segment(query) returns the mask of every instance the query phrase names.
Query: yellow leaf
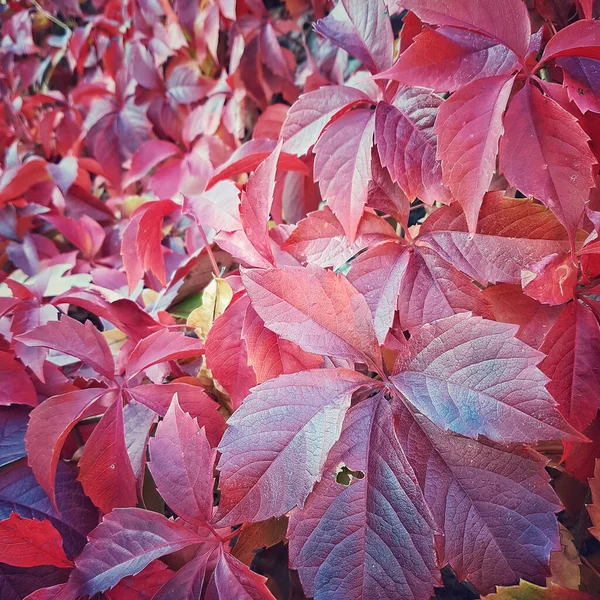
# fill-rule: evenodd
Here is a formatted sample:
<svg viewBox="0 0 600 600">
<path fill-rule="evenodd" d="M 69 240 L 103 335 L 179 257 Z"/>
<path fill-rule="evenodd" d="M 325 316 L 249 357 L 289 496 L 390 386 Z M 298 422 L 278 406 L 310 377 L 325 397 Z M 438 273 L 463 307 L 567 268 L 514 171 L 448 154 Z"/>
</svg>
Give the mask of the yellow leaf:
<svg viewBox="0 0 600 600">
<path fill-rule="evenodd" d="M 191 312 L 188 317 L 187 322 L 187 326 L 194 327 L 197 335 L 200 339 L 205 339 L 215 319 L 222 314 L 229 304 L 233 296 L 233 291 L 227 282 L 223 279 L 219 278 L 215 278 L 209 284 L 202 293 L 202 305 Z"/>
</svg>

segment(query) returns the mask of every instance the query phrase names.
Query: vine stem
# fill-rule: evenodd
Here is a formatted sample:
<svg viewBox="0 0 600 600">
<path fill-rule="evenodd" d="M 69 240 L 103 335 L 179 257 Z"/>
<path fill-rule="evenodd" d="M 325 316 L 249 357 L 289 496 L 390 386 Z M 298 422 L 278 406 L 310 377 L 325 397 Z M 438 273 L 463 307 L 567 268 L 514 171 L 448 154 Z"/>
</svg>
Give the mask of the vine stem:
<svg viewBox="0 0 600 600">
<path fill-rule="evenodd" d="M 206 235 L 202 226 L 199 225 L 198 227 L 209 256 L 214 274 L 216 278 L 220 278 L 220 272 L 218 266 L 211 248 Z"/>
</svg>

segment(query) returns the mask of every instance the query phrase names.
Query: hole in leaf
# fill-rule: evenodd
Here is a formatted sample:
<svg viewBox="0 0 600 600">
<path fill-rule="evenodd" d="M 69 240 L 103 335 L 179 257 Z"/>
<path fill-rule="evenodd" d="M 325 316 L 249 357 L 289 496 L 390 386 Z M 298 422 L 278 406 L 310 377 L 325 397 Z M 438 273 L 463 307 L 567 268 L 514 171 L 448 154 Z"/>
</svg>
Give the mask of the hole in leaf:
<svg viewBox="0 0 600 600">
<path fill-rule="evenodd" d="M 347 486 L 351 484 L 353 479 L 357 479 L 359 480 L 364 478 L 364 472 L 357 470 L 353 470 L 349 468 L 344 464 L 340 464 L 336 471 L 336 482 L 342 485 Z"/>
</svg>

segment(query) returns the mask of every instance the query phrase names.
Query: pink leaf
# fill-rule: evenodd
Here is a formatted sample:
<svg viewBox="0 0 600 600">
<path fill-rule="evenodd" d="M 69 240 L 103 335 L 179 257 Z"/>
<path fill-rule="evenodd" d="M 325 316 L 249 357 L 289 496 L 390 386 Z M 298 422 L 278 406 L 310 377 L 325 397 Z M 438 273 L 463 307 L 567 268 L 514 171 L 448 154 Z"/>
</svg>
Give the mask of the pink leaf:
<svg viewBox="0 0 600 600">
<path fill-rule="evenodd" d="M 172 579 L 173 573 L 164 563 L 159 560 L 154 560 L 137 575 L 126 577 L 120 581 L 118 585 L 106 592 L 106 596 L 107 600 L 150 600 L 155 598 L 155 594 L 162 588 L 164 584 Z"/>
<path fill-rule="evenodd" d="M 270 592 L 266 585 L 266 579 L 253 571 L 230 554 L 225 552 L 221 549 L 219 553 L 219 558 L 206 588 L 205 600 L 220 600 L 226 598 L 237 598 L 246 600 L 274 600 L 274 596 Z"/>
<path fill-rule="evenodd" d="M 589 111 L 600 113 L 600 61 L 586 58 L 574 57 L 562 57 L 557 60 L 557 64 L 563 69 L 564 76 L 563 83 L 567 88 L 569 99 L 574 102 L 582 113 Z"/>
<path fill-rule="evenodd" d="M 360 0 L 340 0 L 328 16 L 318 21 L 315 25 L 315 30 L 359 60 L 370 71 L 374 74 L 389 68 L 392 62 L 393 42 L 394 36 L 385 4 L 380 0 L 374 0 L 370 2 L 364 2 Z"/>
<path fill-rule="evenodd" d="M 579 225 L 594 182 L 592 167 L 596 160 L 588 145 L 589 138 L 579 125 L 576 119 L 551 99 L 545 96 L 533 85 L 528 84 L 512 99 L 505 117 L 505 133 L 500 142 L 500 167 L 507 180 L 524 194 L 536 197 L 551 209 L 567 230 L 573 247 L 576 229 Z"/>
<path fill-rule="evenodd" d="M 389 242 L 368 249 L 353 261 L 348 278 L 355 288 L 364 296 L 373 316 L 375 329 L 379 343 L 383 343 L 392 324 L 398 303 L 398 296 L 403 277 L 410 259 L 410 252 L 405 245 Z"/>
<path fill-rule="evenodd" d="M 315 487 L 303 509 L 292 514 L 288 530 L 291 566 L 298 570 L 306 594 L 335 599 L 360 600 L 367 598 L 394 600 L 400 598 L 429 598 L 433 593 L 433 586 L 439 583 L 434 546 L 434 525 L 413 472 L 395 436 L 389 403 L 380 393 L 352 407 L 347 413 L 341 437 L 330 453 L 322 480 Z M 354 473 L 348 486 L 337 482 L 337 477 L 341 465 Z"/>
<path fill-rule="evenodd" d="M 594 313 L 579 301 L 576 300 L 566 306 L 560 316 L 546 336 L 540 350 L 547 354 L 540 366 L 542 370 L 550 379 L 548 389 L 559 404 L 559 409 L 569 423 L 581 431 L 594 419 L 600 406 L 600 364 L 598 360 L 600 353 L 600 327 Z"/>
<path fill-rule="evenodd" d="M 418 88 L 401 88 L 396 97 L 393 104 L 379 103 L 376 111 L 375 138 L 382 167 L 387 168 L 393 181 L 400 186 L 411 202 L 417 197 L 427 204 L 432 205 L 437 201 L 448 202 L 450 197 L 442 182 L 441 163 L 436 159 L 437 141 L 433 129 L 438 109 L 443 100 L 426 90 Z"/>
<path fill-rule="evenodd" d="M 464 210 L 470 234 L 476 231 L 478 215 L 484 195 L 488 191 L 492 177 L 496 170 L 496 159 L 500 137 L 503 132 L 502 119 L 512 87 L 514 77 L 499 76 L 492 78 L 479 79 L 456 92 L 441 105 L 434 129 L 438 136 L 438 156 L 442 163 L 443 180 Z"/>
<path fill-rule="evenodd" d="M 402 6 L 412 11 L 423 21 L 437 25 L 447 25 L 477 31 L 505 45 L 519 56 L 524 57 L 528 54 L 531 32 L 529 16 L 525 4 L 520 0 L 507 0 L 503 2 L 498 2 L 494 0 L 452 0 L 441 3 L 437 0 L 402 0 Z"/>
<path fill-rule="evenodd" d="M 132 157 L 131 166 L 123 182 L 123 187 L 127 187 L 132 183 L 139 181 L 162 162 L 167 159 L 180 154 L 179 148 L 174 144 L 170 142 L 161 140 L 151 140 L 141 145 Z"/>
<path fill-rule="evenodd" d="M 264 323 L 250 305 L 246 310 L 242 332 L 242 336 L 245 340 L 248 359 L 248 364 L 252 366 L 256 374 L 257 384 L 284 374 L 296 373 L 304 370 L 319 368 L 323 362 L 323 357 L 306 352 L 293 343 L 281 338 L 265 327 Z"/>
<path fill-rule="evenodd" d="M 283 338 L 292 341 L 308 352 L 359 361 L 368 360 L 377 370 L 382 363 L 371 315 L 366 301 L 344 277 L 317 267 L 285 267 L 280 269 L 259 269 L 247 270 L 242 273 L 242 279 L 254 308 L 267 327 Z"/>
<path fill-rule="evenodd" d="M 457 206 L 445 207 L 438 210 L 426 220 L 421 228 L 419 240 L 425 242 L 448 262 L 470 277 L 482 283 L 502 282 L 520 284 L 522 269 L 534 264 L 549 254 L 569 251 L 568 234 L 552 213 L 543 206 L 526 199 L 504 198 L 501 191 L 486 194 L 480 211 L 477 230 L 472 236 L 468 233 L 465 215 Z"/>
<path fill-rule="evenodd" d="M 204 351 L 204 343 L 197 338 L 187 337 L 181 332 L 162 329 L 141 340 L 134 349 L 128 359 L 126 375 L 128 380 L 153 365 L 173 360 L 200 357 Z"/>
<path fill-rule="evenodd" d="M 67 585 L 68 592 L 80 595 L 93 595 L 113 587 L 124 577 L 135 575 L 156 559 L 190 546 L 201 544 L 206 539 L 183 526 L 167 519 L 158 513 L 135 508 L 115 509 L 104 518 L 100 525 L 89 534 L 89 542 L 82 553 L 75 562 L 75 568 Z"/>
<path fill-rule="evenodd" d="M 120 395 L 107 410 L 87 441 L 83 455 L 79 463 L 80 473 L 78 478 L 82 485 L 85 492 L 99 509 L 108 514 L 113 508 L 133 506 L 137 503 L 136 480 L 127 451 L 124 433 L 123 408 L 122 400 Z"/>
<path fill-rule="evenodd" d="M 438 91 L 455 91 L 475 80 L 511 73 L 517 64 L 517 56 L 505 46 L 483 35 L 464 29 L 444 26 L 437 29 L 426 28 L 415 39 L 413 44 L 402 53 L 394 65 L 379 77 L 395 80 L 405 85 L 421 86 Z"/>
<path fill-rule="evenodd" d="M 94 405 L 107 391 L 102 388 L 89 388 L 69 392 L 49 398 L 31 412 L 27 432 L 25 438 L 29 463 L 40 485 L 54 503 L 55 501 L 55 482 L 56 472 L 63 445 L 69 434 L 78 421 L 94 411 L 101 412 L 100 408 L 95 409 Z"/>
<path fill-rule="evenodd" d="M 207 441 L 205 429 L 199 429 L 194 419 L 182 410 L 176 394 L 164 420 L 159 424 L 155 436 L 150 443 L 151 460 L 149 467 L 159 492 L 171 509 L 187 523 L 203 524 L 212 518 L 213 495 L 213 465 L 216 453 Z"/>
<path fill-rule="evenodd" d="M 229 419 L 227 429 L 219 447 L 221 454 L 219 462 L 221 498 L 216 518 L 219 525 L 231 525 L 241 522 L 254 522 L 285 514 L 295 506 L 302 506 L 311 489 L 319 479 L 329 451 L 340 433 L 344 416 L 350 405 L 352 393 L 361 387 L 372 385 L 373 380 L 355 372 L 343 369 L 321 369 L 281 376 L 255 387 L 248 398 Z"/>
<path fill-rule="evenodd" d="M 239 191 L 234 183 L 227 181 L 219 181 L 209 190 L 193 198 L 185 198 L 184 205 L 184 212 L 193 217 L 199 227 L 212 227 L 218 231 L 232 232 L 242 228 L 239 205 L 240 205 Z"/>
<path fill-rule="evenodd" d="M 598 45 L 598 37 L 600 34 L 600 21 L 591 20 L 581 20 L 571 24 L 558 32 L 553 36 L 545 47 L 541 62 L 545 62 L 554 58 L 568 56 L 576 56 L 596 59 L 600 59 L 600 49 Z"/>
<path fill-rule="evenodd" d="M 0 562 L 19 567 L 32 567 L 44 565 L 52 565 L 62 568 L 72 568 L 72 563 L 65 555 L 62 545 L 62 538 L 60 534 L 48 520 L 39 521 L 34 519 L 26 519 L 13 511 L 7 519 L 0 521 Z"/>
<path fill-rule="evenodd" d="M 542 440 L 571 439 L 581 437 L 562 418 L 545 386 L 547 379 L 536 366 L 544 356 L 514 337 L 515 327 L 462 313 L 423 326 L 414 330 L 408 343 L 408 352 L 399 356 L 392 379 L 395 386 L 412 405 L 439 426 L 463 435 L 474 437 L 481 435 L 500 442 L 532 442 Z"/>
<path fill-rule="evenodd" d="M 524 293 L 540 302 L 552 305 L 561 305 L 573 299 L 578 277 L 578 271 L 577 266 L 573 264 L 571 257 L 566 254 L 556 254 L 547 256 L 537 263 L 522 271 L 522 284 Z"/>
<path fill-rule="evenodd" d="M 441 540 L 444 560 L 452 566 L 459 580 L 466 579 L 484 593 L 493 592 L 496 585 L 509 585 L 522 578 L 544 585 L 551 551 L 560 548 L 555 513 L 561 506 L 549 483 L 549 477 L 544 468 L 546 463 L 542 456 L 528 449 L 496 445 L 489 442 L 471 440 L 444 432 L 421 416 L 413 416 L 403 407 L 397 414 L 397 429 L 402 447 L 415 471 L 427 502 L 444 536 Z M 520 543 L 525 535 L 528 544 Z"/>
<path fill-rule="evenodd" d="M 209 331 L 206 342 L 206 361 L 214 376 L 230 395 L 235 410 L 249 393 L 250 388 L 256 384 L 256 377 L 252 368 L 248 364 L 247 354 L 245 344 L 241 336 L 245 315 L 249 303 L 249 299 L 245 296 L 232 302 L 221 316 L 217 318 Z"/>
<path fill-rule="evenodd" d="M 2 386 L 0 389 L 0 406 L 6 406 L 13 404 L 22 404 L 33 406 L 37 405 L 36 391 L 23 365 L 13 358 L 11 354 L 4 352 L 0 352 L 0 378 L 2 382 Z"/>
<path fill-rule="evenodd" d="M 371 152 L 375 122 L 373 111 L 366 109 L 357 109 L 343 115 L 332 123 L 328 127 L 315 145 L 314 177 L 319 183 L 321 194 L 342 225 L 350 243 L 354 242 L 358 226 L 366 203 L 369 183 L 371 178 Z"/>
<path fill-rule="evenodd" d="M 19 341 L 28 346 L 49 348 L 77 358 L 84 364 L 89 366 L 110 380 L 114 380 L 114 362 L 106 340 L 98 330 L 91 322 L 87 321 L 83 324 L 64 314 L 60 321 L 56 321 L 37 327 L 25 334 L 18 336 Z"/>
<path fill-rule="evenodd" d="M 337 117 L 360 103 L 371 103 L 370 98 L 360 90 L 346 86 L 326 86 L 300 96 L 290 109 L 282 128 L 281 135 L 284 151 L 300 155 L 305 155 L 317 141 L 325 127 Z"/>
<path fill-rule="evenodd" d="M 180 568 L 175 574 L 152 598 L 152 600 L 191 600 L 201 597 L 208 566 L 208 562 L 211 558 L 211 551 L 205 552 L 200 551 L 195 557 Z"/>
<path fill-rule="evenodd" d="M 283 249 L 289 252 L 299 260 L 317 266 L 338 268 L 365 248 L 383 241 L 398 238 L 395 231 L 388 222 L 369 211 L 365 212 L 359 223 L 354 243 L 350 244 L 339 221 L 327 206 L 322 209 L 311 213 L 297 225 L 283 245 Z"/>
<path fill-rule="evenodd" d="M 268 224 L 273 203 L 276 171 L 282 145 L 278 144 L 269 157 L 261 164 L 250 178 L 242 195 L 240 210 L 241 221 L 245 232 L 258 252 L 268 261 L 273 264 L 274 259 L 270 244 L 270 240 L 268 232 Z"/>
</svg>

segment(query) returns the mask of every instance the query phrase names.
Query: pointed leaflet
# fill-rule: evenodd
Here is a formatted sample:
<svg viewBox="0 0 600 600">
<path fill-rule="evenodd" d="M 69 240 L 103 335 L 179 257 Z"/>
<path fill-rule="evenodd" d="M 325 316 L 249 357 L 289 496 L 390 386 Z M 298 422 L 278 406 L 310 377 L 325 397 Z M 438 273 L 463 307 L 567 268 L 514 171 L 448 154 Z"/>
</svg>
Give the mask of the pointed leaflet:
<svg viewBox="0 0 600 600">
<path fill-rule="evenodd" d="M 495 593 L 483 597 L 483 600 L 594 600 L 596 595 L 580 591 L 569 589 L 553 584 L 546 588 L 525 581 L 521 581 L 518 586 L 505 587 L 499 586 Z"/>
<path fill-rule="evenodd" d="M 574 56 L 585 57 L 595 59 L 600 59 L 600 49 L 598 43 L 600 32 L 600 22 L 596 20 L 580 20 L 561 30 L 552 37 L 546 46 L 540 62 L 544 62 L 554 58 L 568 56 Z"/>
<path fill-rule="evenodd" d="M 370 98 L 360 90 L 346 86 L 324 86 L 299 97 L 289 110 L 281 132 L 281 138 L 283 142 L 283 151 L 303 156 L 315 144 L 326 125 L 335 119 L 335 117 L 361 103 L 371 103 Z"/>
<path fill-rule="evenodd" d="M 392 63 L 394 37 L 386 6 L 382 0 L 374 0 L 367 2 L 360 0 L 340 0 L 328 16 L 318 21 L 315 25 L 315 30 L 359 60 L 373 74 L 388 69 Z"/>
<path fill-rule="evenodd" d="M 124 435 L 127 452 L 138 487 L 143 482 L 143 478 L 146 462 L 146 451 L 151 430 L 157 419 L 156 413 L 142 404 L 132 400 L 125 405 L 123 410 L 124 424 Z"/>
<path fill-rule="evenodd" d="M 180 568 L 170 580 L 166 582 L 154 596 L 152 596 L 152 600 L 191 600 L 202 597 L 202 591 L 208 565 L 208 562 L 211 558 L 211 550 L 204 552 L 200 551 L 195 557 Z"/>
<path fill-rule="evenodd" d="M 80 419 L 94 411 L 101 412 L 101 408 L 95 409 L 94 404 L 108 391 L 103 388 L 88 388 L 50 397 L 31 412 L 29 423 L 25 439 L 29 464 L 41 486 L 53 502 L 55 501 L 55 481 L 56 471 L 63 445 L 70 432 Z"/>
<path fill-rule="evenodd" d="M 265 548 L 269 548 L 282 541 L 286 538 L 288 519 L 285 517 L 273 518 L 261 522 L 244 524 L 240 529 L 240 533 L 231 552 L 239 561 L 249 566 L 254 558 L 255 554 L 254 550 L 259 550 Z"/>
<path fill-rule="evenodd" d="M 0 519 L 8 519 L 12 513 L 16 512 L 26 519 L 48 520 L 61 535 L 63 547 L 68 558 L 74 558 L 80 553 L 87 541 L 86 536 L 98 524 L 98 512 L 86 496 L 76 478 L 77 470 L 74 465 L 63 462 L 59 463 L 57 474 L 56 507 L 50 500 L 38 483 L 32 470 L 22 461 L 0 472 Z"/>
<path fill-rule="evenodd" d="M 455 91 L 475 80 L 500 75 L 509 74 L 517 65 L 517 58 L 513 52 L 505 46 L 496 42 L 488 37 L 468 30 L 444 26 L 437 29 L 426 28 L 415 38 L 413 43 L 399 57 L 395 64 L 380 76 L 398 81 L 403 84 L 430 88 L 436 91 Z"/>
<path fill-rule="evenodd" d="M 249 304 L 249 300 L 247 296 L 235 298 L 222 315 L 216 319 L 208 334 L 206 341 L 206 362 L 213 375 L 224 388 L 231 397 L 233 408 L 237 409 L 256 382 L 256 377 L 253 369 L 248 364 L 248 358 L 245 343 L 241 336 L 246 310 Z"/>
<path fill-rule="evenodd" d="M 106 600 L 154 600 L 156 593 L 163 587 L 166 582 L 171 580 L 174 574 L 164 563 L 159 560 L 154 560 L 137 575 L 125 577 L 116 586 L 105 593 Z"/>
<path fill-rule="evenodd" d="M 173 360 L 199 357 L 204 351 L 204 345 L 202 341 L 194 338 L 184 336 L 179 332 L 164 328 L 150 335 L 139 342 L 129 357 L 126 370 L 127 378 L 131 378 L 146 369 L 156 364 Z"/>
<path fill-rule="evenodd" d="M 308 499 L 303 509 L 292 514 L 288 531 L 291 567 L 298 570 L 306 595 L 331 600 L 359 600 L 370 598 L 393 600 L 400 598 L 429 598 L 439 578 L 436 565 L 432 519 L 410 466 L 400 447 L 392 427 L 392 413 L 388 402 L 380 393 L 359 403 L 348 411 L 340 439 L 331 451 L 322 479 Z M 340 464 L 363 474 L 362 478 L 354 478 L 346 487 L 335 480 Z"/>
<path fill-rule="evenodd" d="M 267 588 L 265 578 L 255 573 L 229 553 L 224 552 L 221 546 L 219 550 L 219 557 L 209 581 L 204 598 L 208 600 L 221 600 L 227 598 L 234 598 L 242 600 L 274 600 L 274 597 Z"/>
<path fill-rule="evenodd" d="M 489 303 L 495 320 L 500 322 L 517 324 L 519 328 L 516 337 L 533 347 L 539 349 L 545 336 L 562 311 L 562 307 L 544 305 L 524 294 L 520 286 L 508 284 L 500 284 L 484 289 L 482 294 Z"/>
<path fill-rule="evenodd" d="M 493 175 L 496 170 L 496 159 L 499 140 L 503 131 L 502 118 L 512 87 L 514 77 L 500 76 L 478 80 L 457 91 L 441 105 L 434 129 L 438 137 L 438 157 L 442 163 L 443 180 L 464 210 L 470 234 L 476 231 L 478 215 L 484 195 L 488 190 Z"/>
<path fill-rule="evenodd" d="M 450 196 L 442 181 L 441 163 L 436 159 L 437 143 L 433 128 L 439 107 L 442 102 L 441 98 L 422 88 L 403 87 L 396 95 L 393 104 L 379 103 L 376 110 L 375 137 L 377 148 L 382 166 L 387 168 L 393 181 L 400 186 L 411 202 L 417 197 L 427 204 L 432 205 L 437 201 L 447 202 Z"/>
<path fill-rule="evenodd" d="M 354 243 L 350 244 L 341 224 L 326 205 L 323 209 L 312 212 L 307 217 L 300 221 L 282 246 L 283 249 L 289 252 L 299 260 L 317 266 L 338 268 L 344 263 L 366 247 L 388 239 L 397 239 L 397 234 L 391 225 L 384 219 L 369 211 L 365 212 L 358 225 L 356 236 Z"/>
<path fill-rule="evenodd" d="M 35 328 L 25 334 L 18 336 L 18 340 L 28 346 L 49 348 L 77 358 L 84 364 L 89 366 L 110 380 L 114 380 L 114 361 L 106 340 L 94 325 L 89 320 L 83 324 L 64 314 L 61 319 Z"/>
<path fill-rule="evenodd" d="M 245 192 L 243 192 L 240 207 L 240 217 L 245 232 L 258 252 L 268 261 L 273 264 L 274 259 L 270 244 L 270 238 L 268 232 L 268 225 L 273 199 L 277 166 L 281 149 L 280 143 L 271 154 L 257 169 L 247 182 Z"/>
<path fill-rule="evenodd" d="M 553 305 L 561 305 L 573 299 L 578 279 L 578 266 L 573 263 L 571 256 L 564 253 L 556 253 L 548 256 L 536 263 L 523 270 L 522 275 L 522 287 L 525 294 L 546 304 Z"/>
<path fill-rule="evenodd" d="M 216 451 L 210 447 L 204 429 L 198 429 L 198 425 L 187 413 L 183 412 L 175 395 L 164 420 L 159 424 L 155 436 L 150 443 L 150 460 L 149 467 L 159 492 L 165 501 L 174 512 L 185 521 L 189 523 L 201 524 L 209 521 L 212 516 L 213 496 L 213 467 Z"/>
<path fill-rule="evenodd" d="M 372 153 L 372 180 L 369 186 L 367 201 L 368 206 L 394 218 L 405 230 L 408 226 L 410 210 L 410 202 L 400 187 L 393 182 L 387 169 L 382 167 L 376 149 Z"/>
<path fill-rule="evenodd" d="M 23 404 L 31 406 L 36 406 L 37 402 L 36 391 L 22 363 L 18 361 L 10 354 L 6 352 L 0 352 L 0 378 L 2 381 L 2 388 L 0 388 L 0 405 L 5 406 L 12 404 Z"/>
<path fill-rule="evenodd" d="M 426 502 L 444 535 L 442 555 L 454 570 L 459 580 L 466 579 L 483 593 L 493 590 L 496 584 L 510 584 L 522 577 L 544 583 L 551 551 L 559 547 L 558 526 L 554 512 L 561 510 L 560 502 L 551 488 L 543 457 L 529 449 L 496 445 L 489 442 L 471 440 L 442 431 L 421 415 L 412 415 L 405 407 L 399 407 L 396 417 L 396 426 L 401 445 L 420 483 Z M 525 537 L 528 544 L 521 544 Z"/>
<path fill-rule="evenodd" d="M 72 562 L 65 556 L 62 544 L 62 539 L 59 533 L 48 520 L 40 521 L 33 519 L 25 519 L 17 513 L 12 513 L 8 519 L 0 521 L 0 562 L 21 567 L 31 567 L 45 565 L 51 565 L 63 568 L 71 568 Z"/>
<path fill-rule="evenodd" d="M 537 367 L 543 355 L 514 337 L 516 326 L 489 321 L 463 313 L 412 330 L 407 353 L 400 355 L 394 369 L 396 374 L 391 378 L 395 386 L 411 404 L 440 427 L 471 437 L 482 435 L 499 442 L 533 442 L 541 440 L 572 439 L 578 435 L 562 418 L 545 386 L 547 379 Z"/>
<path fill-rule="evenodd" d="M 585 428 L 594 418 L 600 406 L 600 327 L 594 313 L 577 299 L 566 306 L 557 321 L 546 335 L 540 350 L 547 355 L 539 367 L 550 379 L 548 389 L 559 404 L 559 409 L 571 425 L 583 432 Z"/>
<path fill-rule="evenodd" d="M 508 181 L 526 195 L 533 196 L 550 208 L 569 233 L 572 245 L 594 182 L 592 167 L 596 160 L 588 145 L 589 138 L 579 125 L 577 119 L 531 84 L 527 84 L 512 100 L 504 118 L 505 132 L 500 143 L 500 169 Z"/>
<path fill-rule="evenodd" d="M 24 438 L 28 426 L 29 416 L 29 410 L 24 407 L 6 407 L 0 409 L 0 467 L 7 465 L 27 455 Z"/>
<path fill-rule="evenodd" d="M 95 504 L 106 514 L 114 508 L 132 506 L 137 503 L 136 480 L 127 451 L 124 434 L 123 407 L 120 395 L 107 410 L 87 441 L 82 457 L 79 462 L 80 472 L 79 479 L 85 492 Z"/>
<path fill-rule="evenodd" d="M 398 302 L 398 295 L 403 277 L 410 259 L 410 252 L 406 246 L 398 243 L 388 242 L 368 249 L 354 260 L 348 275 L 348 279 L 352 284 L 364 297 L 373 316 L 374 325 L 378 341 L 383 344 L 393 321 Z"/>
<path fill-rule="evenodd" d="M 227 429 L 219 447 L 221 454 L 219 462 L 221 498 L 216 519 L 219 525 L 231 525 L 241 522 L 262 521 L 274 516 L 281 516 L 296 506 L 301 506 L 314 485 L 319 479 L 329 451 L 339 436 L 344 416 L 349 406 L 353 392 L 361 387 L 372 385 L 374 380 L 355 372 L 343 369 L 319 369 L 281 376 L 255 387 L 248 398 L 229 419 Z"/>
<path fill-rule="evenodd" d="M 555 62 L 563 69 L 563 85 L 567 87 L 569 99 L 574 102 L 582 113 L 589 111 L 600 113 L 600 61 L 596 60 L 578 57 L 562 57 Z"/>
<path fill-rule="evenodd" d="M 306 352 L 292 342 L 280 338 L 270 330 L 266 328 L 263 322 L 250 304 L 246 311 L 242 331 L 242 336 L 245 340 L 248 358 L 248 363 L 255 371 L 257 384 L 276 377 L 282 374 L 288 374 L 310 369 L 319 368 L 323 362 L 323 357 Z"/>
<path fill-rule="evenodd" d="M 381 358 L 371 315 L 366 301 L 344 277 L 323 269 L 310 267 L 286 267 L 279 269 L 256 269 L 243 271 L 242 279 L 254 308 L 267 327 L 283 338 L 298 344 L 301 348 L 309 352 L 347 359 L 357 362 L 368 360 L 376 369 L 380 368 Z"/>
<path fill-rule="evenodd" d="M 420 230 L 419 240 L 426 243 L 448 262 L 467 275 L 480 282 L 521 284 L 522 270 L 550 254 L 570 250 L 567 232 L 552 213 L 543 206 L 527 199 L 504 198 L 502 192 L 491 192 L 485 196 L 480 212 L 477 230 L 474 235 L 469 235 L 464 213 L 457 206 L 443 207 L 426 219 Z"/>
<path fill-rule="evenodd" d="M 375 122 L 372 110 L 362 108 L 348 112 L 330 124 L 318 141 L 315 146 L 314 177 L 319 183 L 321 195 L 341 223 L 350 243 L 354 242 L 358 226 L 362 216 L 367 197 L 368 188 L 371 177 L 371 153 Z"/>
<path fill-rule="evenodd" d="M 143 405 L 149 408 L 159 415 L 164 417 L 169 409 L 174 394 L 178 394 L 178 399 L 182 409 L 196 419 L 200 427 L 205 427 L 207 437 L 212 446 L 217 445 L 225 429 L 225 421 L 218 411 L 219 405 L 200 386 L 174 382 L 167 384 L 145 384 L 127 389 L 127 394 Z"/>
<path fill-rule="evenodd" d="M 416 327 L 457 313 L 468 312 L 490 319 L 492 314 L 480 289 L 468 278 L 427 247 L 416 245 L 411 254 L 410 261 L 403 278 L 398 299 L 398 309 L 401 327 L 411 331 Z"/>
<path fill-rule="evenodd" d="M 242 228 L 239 205 L 240 205 L 240 191 L 232 181 L 219 181 L 212 188 L 193 198 L 184 197 L 184 212 L 192 217 L 199 227 L 211 226 L 218 231 L 232 232 Z"/>
<path fill-rule="evenodd" d="M 493 0 L 451 0 L 447 2 L 441 2 L 437 0 L 402 0 L 402 6 L 413 12 L 424 22 L 437 25 L 446 25 L 477 31 L 492 38 L 508 47 L 519 56 L 525 57 L 529 48 L 531 32 L 529 16 L 525 4 L 520 0 L 507 0 L 500 2 Z"/>
<path fill-rule="evenodd" d="M 75 562 L 75 568 L 71 575 L 67 588 L 72 595 L 93 595 L 113 587 L 124 577 L 137 574 L 154 560 L 192 545 L 202 544 L 206 539 L 180 524 L 174 522 L 157 513 L 135 508 L 115 509 L 115 510 L 104 518 L 100 525 L 89 534 L 89 542 L 82 553 Z"/>
</svg>

